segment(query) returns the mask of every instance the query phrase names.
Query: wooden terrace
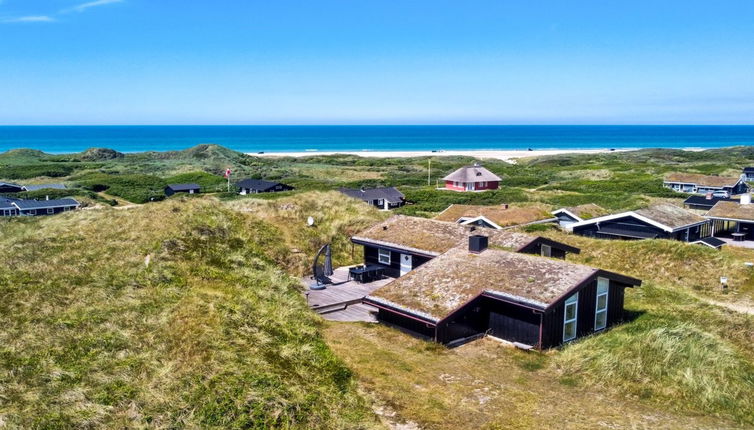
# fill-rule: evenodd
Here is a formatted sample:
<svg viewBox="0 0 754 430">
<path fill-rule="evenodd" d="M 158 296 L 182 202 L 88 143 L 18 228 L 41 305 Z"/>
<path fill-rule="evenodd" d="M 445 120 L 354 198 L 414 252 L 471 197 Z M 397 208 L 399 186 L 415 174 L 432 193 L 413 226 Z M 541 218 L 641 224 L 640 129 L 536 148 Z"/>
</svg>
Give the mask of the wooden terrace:
<svg viewBox="0 0 754 430">
<path fill-rule="evenodd" d="M 308 288 L 316 283 L 308 277 L 303 280 L 306 289 L 305 293 L 309 307 L 316 312 L 322 315 L 325 319 L 337 321 L 367 321 L 372 322 L 376 321 L 372 313 L 377 309 L 361 303 L 363 298 L 377 289 L 383 287 L 395 279 L 387 277 L 368 283 L 360 283 L 349 279 L 349 267 L 336 268 L 330 279 L 334 282 L 319 291 Z"/>
</svg>

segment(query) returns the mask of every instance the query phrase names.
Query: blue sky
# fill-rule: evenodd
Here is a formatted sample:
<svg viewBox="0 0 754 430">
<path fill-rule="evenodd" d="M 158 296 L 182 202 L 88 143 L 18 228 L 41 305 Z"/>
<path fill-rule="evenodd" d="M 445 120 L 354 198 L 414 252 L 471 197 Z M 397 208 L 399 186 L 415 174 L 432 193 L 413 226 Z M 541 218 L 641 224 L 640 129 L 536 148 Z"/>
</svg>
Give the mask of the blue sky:
<svg viewBox="0 0 754 430">
<path fill-rule="evenodd" d="M 0 0 L 0 124 L 754 124 L 754 0 L 568 1 L 458 0 L 225 1 L 175 0 Z"/>
</svg>

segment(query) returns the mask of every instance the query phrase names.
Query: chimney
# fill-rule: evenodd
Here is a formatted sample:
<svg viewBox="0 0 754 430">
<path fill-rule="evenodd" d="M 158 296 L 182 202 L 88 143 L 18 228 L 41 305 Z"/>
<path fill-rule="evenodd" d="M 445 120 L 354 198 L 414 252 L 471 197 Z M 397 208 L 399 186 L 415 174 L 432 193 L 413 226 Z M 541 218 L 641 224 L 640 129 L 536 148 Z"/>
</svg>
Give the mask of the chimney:
<svg viewBox="0 0 754 430">
<path fill-rule="evenodd" d="M 510 206 L 506 203 L 505 203 L 501 205 L 504 210 L 507 210 L 509 207 Z"/>
<path fill-rule="evenodd" d="M 706 192 L 705 199 L 707 200 L 711 200 L 713 199 L 713 195 L 712 192 L 708 192 L 707 194 Z"/>
<path fill-rule="evenodd" d="M 469 252 L 475 254 L 479 254 L 488 248 L 488 237 L 481 235 L 473 235 L 469 237 Z"/>
<path fill-rule="evenodd" d="M 383 231 L 384 231 L 388 230 L 388 226 L 386 225 L 383 226 Z"/>
<path fill-rule="evenodd" d="M 751 204 L 751 196 L 749 193 L 745 193 L 741 195 L 740 202 L 741 205 L 747 205 Z"/>
<path fill-rule="evenodd" d="M 46 199 L 45 200 L 49 201 L 49 195 L 46 195 Z"/>
</svg>

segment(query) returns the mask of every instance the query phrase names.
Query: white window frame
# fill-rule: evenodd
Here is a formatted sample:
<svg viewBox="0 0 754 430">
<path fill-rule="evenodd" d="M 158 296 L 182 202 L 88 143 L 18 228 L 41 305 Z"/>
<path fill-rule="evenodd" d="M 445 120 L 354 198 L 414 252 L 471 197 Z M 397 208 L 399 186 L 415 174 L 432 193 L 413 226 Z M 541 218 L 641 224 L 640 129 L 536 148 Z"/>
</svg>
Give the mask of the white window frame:
<svg viewBox="0 0 754 430">
<path fill-rule="evenodd" d="M 389 265 L 391 264 L 391 251 L 387 249 L 379 248 L 378 251 L 378 261 L 380 264 Z"/>
<path fill-rule="evenodd" d="M 572 340 L 576 338 L 578 334 L 578 301 L 579 293 L 577 292 L 571 296 L 565 301 L 564 308 L 563 338 L 563 342 L 567 342 Z M 569 337 L 566 337 L 566 326 L 572 323 L 574 324 L 573 336 Z M 567 310 L 569 306 L 574 306 L 574 316 L 571 320 L 567 318 L 568 313 Z"/>
<path fill-rule="evenodd" d="M 542 244 L 540 250 L 540 252 L 541 256 L 546 257 L 551 257 L 552 255 L 552 247 L 549 245 Z"/>
<path fill-rule="evenodd" d="M 384 206 L 384 199 L 378 199 L 377 201 L 377 205 L 380 206 Z"/>
<path fill-rule="evenodd" d="M 47 214 L 54 214 L 54 208 L 47 208 Z"/>
<path fill-rule="evenodd" d="M 600 277 L 597 280 L 597 284 L 595 306 L 595 315 L 594 330 L 599 331 L 605 329 L 607 325 L 608 306 L 609 294 L 609 279 Z M 599 298 L 604 295 L 605 299 L 604 308 L 602 309 L 599 308 Z M 598 317 L 600 314 L 604 314 L 604 324 L 600 327 L 598 324 Z M 601 287 L 601 282 L 604 289 L 603 293 L 600 291 Z"/>
</svg>

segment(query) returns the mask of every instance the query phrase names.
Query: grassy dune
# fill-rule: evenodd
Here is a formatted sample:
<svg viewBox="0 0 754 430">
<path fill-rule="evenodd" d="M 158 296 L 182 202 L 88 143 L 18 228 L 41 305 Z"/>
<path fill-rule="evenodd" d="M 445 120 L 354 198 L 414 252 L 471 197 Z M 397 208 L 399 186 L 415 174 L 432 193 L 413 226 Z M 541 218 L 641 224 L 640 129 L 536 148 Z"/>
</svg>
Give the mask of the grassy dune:
<svg viewBox="0 0 754 430">
<path fill-rule="evenodd" d="M 279 267 L 289 249 L 279 238 L 281 231 L 298 229 L 298 225 L 276 224 L 224 206 L 215 200 L 185 199 L 120 210 L 110 209 L 79 211 L 54 217 L 2 221 L 0 289 L 0 424 L 24 428 L 112 428 L 135 427 L 178 428 L 370 428 L 377 425 L 372 413 L 356 393 L 350 370 L 332 353 L 320 335 L 320 319 L 307 310 L 296 280 Z M 348 204 L 342 218 L 327 234 L 348 226 Z M 302 243 L 302 252 L 311 253 L 310 244 Z"/>
</svg>

